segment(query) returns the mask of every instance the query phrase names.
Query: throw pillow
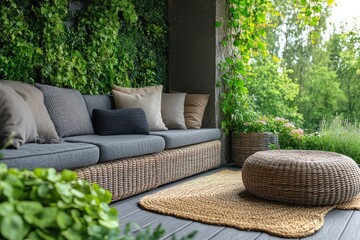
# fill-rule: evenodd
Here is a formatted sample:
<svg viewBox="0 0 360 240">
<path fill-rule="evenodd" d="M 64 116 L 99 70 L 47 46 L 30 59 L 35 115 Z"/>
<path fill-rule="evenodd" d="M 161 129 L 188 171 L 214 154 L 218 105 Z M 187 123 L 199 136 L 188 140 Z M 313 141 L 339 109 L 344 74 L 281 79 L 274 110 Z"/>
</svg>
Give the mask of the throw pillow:
<svg viewBox="0 0 360 240">
<path fill-rule="evenodd" d="M 76 135 L 80 135 L 93 134 L 94 132 L 88 111 L 83 97 L 77 90 L 61 88 L 48 85 L 36 84 L 35 86 L 43 92 L 45 105 L 54 124 L 59 137 L 64 137 Z"/>
<path fill-rule="evenodd" d="M 119 109 L 109 110 L 93 109 L 93 123 L 95 132 L 100 135 L 105 135 L 128 134 L 150 134 L 149 128 L 145 113 L 142 108 L 135 108 L 131 109 Z"/>
<path fill-rule="evenodd" d="M 163 93 L 162 96 L 161 108 L 162 118 L 164 122 L 166 127 L 169 129 L 186 129 L 185 121 L 184 116 L 184 105 L 186 94 L 187 93 Z"/>
<path fill-rule="evenodd" d="M 210 95 L 208 94 L 191 94 L 187 93 L 185 100 L 184 113 L 186 127 L 189 129 L 197 129 L 201 128 L 202 124 L 202 121 L 204 113 L 205 112 L 208 101 Z M 170 90 L 171 93 L 176 93 L 176 91 Z"/>
<path fill-rule="evenodd" d="M 46 142 L 50 142 L 57 143 L 59 142 L 59 138 L 55 129 L 54 123 L 52 121 L 44 104 L 44 100 L 43 93 L 38 89 L 32 85 L 17 81 L 8 81 L 4 80 L 0 82 L 11 87 L 15 90 L 15 92 L 21 96 L 29 106 L 32 113 L 35 119 L 38 134 L 40 139 L 42 139 Z"/>
<path fill-rule="evenodd" d="M 130 94 L 139 94 L 156 93 L 162 93 L 163 87 L 162 85 L 155 86 L 151 86 L 140 88 L 130 88 L 122 87 L 114 85 L 112 89 L 123 93 Z"/>
<path fill-rule="evenodd" d="M 161 93 L 136 94 L 128 94 L 113 90 L 113 94 L 116 108 L 142 108 L 146 115 L 148 121 L 150 131 L 163 130 L 168 130 L 163 122 L 161 115 Z"/>
<path fill-rule="evenodd" d="M 17 149 L 26 142 L 34 142 L 36 139 L 36 132 L 37 132 L 35 120 L 33 115 L 28 105 L 19 94 L 16 93 L 14 89 L 9 86 L 0 83 L 0 147 L 4 146 L 9 136 L 12 134 L 13 140 L 12 144 L 10 146 Z"/>
<path fill-rule="evenodd" d="M 202 124 L 202 121 L 206 107 L 208 102 L 209 94 L 187 94 L 185 100 L 184 112 L 185 122 L 187 128 L 190 129 L 192 128 L 197 129 L 201 128 Z"/>
</svg>

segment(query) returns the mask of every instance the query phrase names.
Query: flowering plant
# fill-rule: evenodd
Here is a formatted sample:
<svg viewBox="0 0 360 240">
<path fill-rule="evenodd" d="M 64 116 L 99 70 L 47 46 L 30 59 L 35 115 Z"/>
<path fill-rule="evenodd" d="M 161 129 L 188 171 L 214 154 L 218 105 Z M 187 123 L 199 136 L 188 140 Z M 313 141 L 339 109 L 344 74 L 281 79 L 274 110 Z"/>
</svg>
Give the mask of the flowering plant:
<svg viewBox="0 0 360 240">
<path fill-rule="evenodd" d="M 299 149 L 302 143 L 304 135 L 304 131 L 300 128 L 298 128 L 292 123 L 288 120 L 284 118 L 276 117 L 272 117 L 261 115 L 256 112 L 248 111 L 247 113 L 242 115 L 242 121 L 238 121 L 237 128 L 237 132 L 249 133 L 252 132 L 270 132 L 278 135 L 279 140 L 279 144 L 282 149 Z"/>
<path fill-rule="evenodd" d="M 304 135 L 304 131 L 300 128 L 298 128 L 288 120 L 283 118 L 275 117 L 277 118 L 272 119 L 272 132 L 279 135 L 279 144 L 282 149 L 297 149 L 301 147 L 302 142 Z"/>
</svg>

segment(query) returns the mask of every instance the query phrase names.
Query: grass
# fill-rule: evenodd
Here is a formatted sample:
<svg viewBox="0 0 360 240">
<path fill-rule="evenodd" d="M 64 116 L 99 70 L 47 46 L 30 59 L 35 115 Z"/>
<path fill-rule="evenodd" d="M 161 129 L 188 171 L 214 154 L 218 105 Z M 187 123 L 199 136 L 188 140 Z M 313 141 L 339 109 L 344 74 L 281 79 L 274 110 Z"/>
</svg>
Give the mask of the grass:
<svg viewBox="0 0 360 240">
<path fill-rule="evenodd" d="M 359 122 L 351 123 L 338 117 L 331 122 L 323 121 L 320 129 L 319 134 L 314 134 L 308 135 L 304 137 L 303 146 L 304 149 L 311 149 L 318 150 L 331 151 L 346 155 L 350 157 L 360 164 L 360 126 Z"/>
</svg>

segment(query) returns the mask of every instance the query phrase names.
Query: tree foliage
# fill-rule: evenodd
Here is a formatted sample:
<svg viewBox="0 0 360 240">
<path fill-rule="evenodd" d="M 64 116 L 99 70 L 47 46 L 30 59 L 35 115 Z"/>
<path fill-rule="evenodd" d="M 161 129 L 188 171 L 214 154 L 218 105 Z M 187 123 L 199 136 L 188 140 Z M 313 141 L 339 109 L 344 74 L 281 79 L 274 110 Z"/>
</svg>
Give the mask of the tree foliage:
<svg viewBox="0 0 360 240">
<path fill-rule="evenodd" d="M 227 36 L 222 42 L 225 46 L 230 47 L 233 53 L 220 64 L 223 73 L 222 84 L 224 90 L 221 96 L 221 108 L 224 114 L 222 126 L 226 133 L 242 129 L 241 125 L 245 123 L 244 118 L 247 114 L 246 112 L 254 108 L 253 103 L 250 99 L 248 93 L 247 85 L 251 80 L 252 67 L 251 66 L 251 60 L 258 55 L 267 56 L 267 45 L 265 41 L 266 35 L 266 29 L 269 25 L 269 21 L 268 14 L 279 16 L 278 12 L 273 7 L 273 2 L 269 0 L 251 0 L 247 1 L 237 0 L 228 0 L 228 6 L 229 18 L 225 23 L 230 29 Z M 313 0 L 309 1 L 297 0 L 290 2 L 297 10 L 297 24 L 302 27 L 309 27 L 311 39 L 314 41 L 318 38 L 317 30 L 320 20 L 320 16 L 325 6 L 323 1 Z M 218 22 L 217 26 L 222 26 Z M 333 1 L 326 1 L 330 3 Z"/>
<path fill-rule="evenodd" d="M 337 79 L 336 72 L 332 71 L 325 66 L 316 65 L 310 68 L 309 68 L 305 75 L 306 81 L 304 85 L 304 89 L 301 97 L 299 101 L 299 108 L 303 115 L 306 120 L 304 127 L 312 129 L 317 129 L 319 124 L 324 118 L 331 119 L 335 117 L 337 112 L 339 113 L 344 96 L 343 92 L 340 88 L 340 84 Z"/>
<path fill-rule="evenodd" d="M 327 51 L 331 54 L 329 58 L 330 62 L 329 66 L 331 70 L 335 71 L 342 90 L 345 96 L 345 100 L 343 104 L 341 113 L 347 118 L 354 122 L 355 120 L 360 118 L 360 86 L 359 82 L 360 72 L 360 48 L 359 44 L 360 38 L 360 28 L 354 28 L 350 30 L 345 30 L 344 28 L 338 32 L 333 33 L 327 44 Z"/>
<path fill-rule="evenodd" d="M 297 105 L 295 107 L 295 100 L 299 93 L 299 85 L 293 82 L 288 76 L 291 71 L 281 68 L 280 64 L 268 58 L 257 62 L 253 65 L 253 77 L 248 82 L 249 95 L 254 97 L 257 110 L 263 114 L 275 117 L 276 116 L 284 117 L 298 124 L 302 122 L 302 115 L 298 113 Z"/>
<path fill-rule="evenodd" d="M 277 79 L 280 72 L 285 69 L 290 70 L 287 75 L 291 82 L 299 85 L 299 94 L 291 107 L 295 106 L 304 117 L 304 128 L 318 129 L 322 118 L 330 120 L 339 115 L 354 121 L 360 117 L 359 95 L 360 87 L 358 83 L 360 63 L 359 41 L 360 37 L 359 28 L 349 30 L 345 26 L 336 30 L 328 37 L 324 37 L 327 29 L 326 20 L 330 13 L 330 9 L 324 2 L 318 1 L 316 9 L 312 8 L 314 15 L 318 20 L 318 24 L 313 24 L 314 18 L 306 22 L 318 32 L 316 32 L 298 23 L 299 15 L 305 8 L 298 8 L 297 1 L 283 0 L 274 0 L 274 7 L 277 13 L 271 17 L 273 25 L 266 30 L 267 34 L 266 43 L 270 53 L 276 61 L 281 61 L 281 67 L 276 71 L 269 72 L 268 78 Z M 269 92 L 256 102 L 262 111 L 268 113 L 266 109 L 262 109 L 263 101 L 271 101 L 267 96 Z M 257 81 L 257 88 L 266 91 L 267 81 Z M 262 66 L 255 66 L 253 71 L 260 71 L 270 64 L 264 61 Z M 267 107 L 274 114 L 280 110 Z"/>
</svg>

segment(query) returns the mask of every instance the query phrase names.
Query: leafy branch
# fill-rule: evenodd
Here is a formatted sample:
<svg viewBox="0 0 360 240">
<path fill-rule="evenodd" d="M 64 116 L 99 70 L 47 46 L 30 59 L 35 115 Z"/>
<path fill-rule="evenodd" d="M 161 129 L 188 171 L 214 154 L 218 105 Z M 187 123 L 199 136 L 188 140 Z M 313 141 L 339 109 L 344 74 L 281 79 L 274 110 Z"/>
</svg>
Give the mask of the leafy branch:
<svg viewBox="0 0 360 240">
<path fill-rule="evenodd" d="M 224 116 L 221 126 L 227 134 L 233 131 L 241 131 L 242 127 L 245 122 L 244 120 L 249 121 L 257 119 L 259 115 L 254 109 L 254 103 L 248 94 L 247 83 L 253 77 L 251 63 L 254 57 L 261 55 L 265 57 L 268 53 L 265 41 L 266 37 L 266 33 L 265 28 L 273 25 L 269 20 L 269 16 L 278 14 L 274 9 L 272 0 L 227 0 L 229 17 L 225 22 L 216 24 L 218 27 L 225 23 L 230 29 L 226 37 L 221 43 L 225 46 L 231 49 L 231 55 L 219 64 L 222 72 L 223 92 L 221 95 L 221 106 Z M 314 0 L 308 1 L 302 0 L 293 1 L 297 8 L 300 9 L 298 19 L 300 25 L 309 27 L 313 31 L 311 36 L 314 42 L 318 36 L 315 30 L 320 18 L 319 14 L 324 6 L 323 1 Z M 327 0 L 328 5 L 334 2 Z M 275 56 L 273 59 L 278 60 Z"/>
</svg>

